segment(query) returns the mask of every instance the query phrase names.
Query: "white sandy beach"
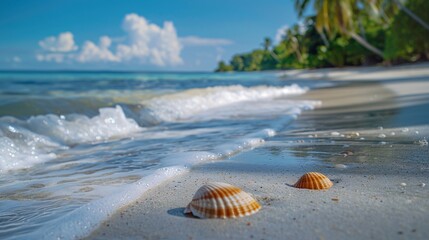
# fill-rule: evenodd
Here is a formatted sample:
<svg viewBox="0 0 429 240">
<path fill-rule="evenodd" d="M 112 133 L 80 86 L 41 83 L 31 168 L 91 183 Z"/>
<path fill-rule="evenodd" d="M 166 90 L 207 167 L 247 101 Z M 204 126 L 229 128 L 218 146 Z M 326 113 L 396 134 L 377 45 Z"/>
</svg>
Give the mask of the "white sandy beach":
<svg viewBox="0 0 429 240">
<path fill-rule="evenodd" d="M 87 239 L 429 239 L 429 148 L 425 139 L 429 139 L 429 65 L 421 64 L 413 66 L 365 68 L 338 70 L 291 71 L 286 73 L 287 78 L 308 79 L 326 78 L 341 81 L 339 86 L 315 90 L 298 97 L 302 99 L 322 100 L 322 106 L 316 110 L 307 112 L 300 116 L 299 120 L 260 147 L 221 161 L 207 163 L 191 168 L 190 172 L 168 181 L 142 195 L 138 201 L 120 210 L 91 234 Z M 226 182 L 240 187 L 255 197 L 262 205 L 261 211 L 251 216 L 235 219 L 198 219 L 183 215 L 183 211 L 197 189 L 203 184 L 212 181 Z M 323 191 L 297 189 L 291 186 L 306 171 L 317 171 L 325 174 L 335 183 L 331 189 Z M 345 150 L 353 151 L 353 155 L 345 156 L 340 153 Z"/>
</svg>

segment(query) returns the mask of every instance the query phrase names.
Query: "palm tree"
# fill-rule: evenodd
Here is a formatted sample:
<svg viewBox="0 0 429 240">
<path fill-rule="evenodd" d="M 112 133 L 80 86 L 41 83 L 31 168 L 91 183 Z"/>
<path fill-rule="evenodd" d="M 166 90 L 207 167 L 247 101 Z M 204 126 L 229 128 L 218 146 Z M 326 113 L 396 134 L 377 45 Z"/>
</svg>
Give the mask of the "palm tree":
<svg viewBox="0 0 429 240">
<path fill-rule="evenodd" d="M 418 23 L 423 27 L 428 30 L 429 30 L 429 24 L 427 23 L 414 13 L 398 0 L 371 0 L 373 1 L 368 1 L 367 4 L 370 4 L 374 10 L 374 7 L 380 10 L 382 14 L 382 17 L 386 17 L 384 15 L 385 12 L 392 13 L 396 13 L 398 9 L 402 11 L 412 18 L 412 19 Z"/>
<path fill-rule="evenodd" d="M 272 44 L 272 40 L 268 37 L 266 37 L 265 36 L 264 41 L 262 44 L 264 48 L 264 51 L 269 51 L 270 48 Z"/>
<path fill-rule="evenodd" d="M 267 37 L 265 37 L 263 42 L 262 45 L 264 49 L 264 51 L 270 53 L 271 57 L 275 58 L 274 59 L 274 60 L 279 61 L 278 57 L 275 53 L 270 50 L 271 46 L 272 46 L 272 42 L 271 38 Z"/>
<path fill-rule="evenodd" d="M 295 8 L 297 9 L 299 17 L 302 17 L 303 13 L 308 7 L 310 3 L 312 3 L 316 12 L 316 28 L 319 33 L 326 32 L 328 36 L 333 37 L 338 33 L 344 36 L 351 37 L 364 47 L 382 58 L 383 58 L 383 54 L 381 50 L 372 45 L 363 37 L 356 33 L 357 23 L 357 19 L 360 10 L 358 5 L 361 1 L 357 0 L 295 0 Z"/>
<path fill-rule="evenodd" d="M 291 52 L 295 53 L 296 56 L 298 60 L 298 62 L 302 63 L 303 59 L 300 49 L 300 44 L 298 39 L 299 31 L 298 27 L 296 24 L 295 27 L 291 29 L 292 28 L 288 28 L 286 31 L 286 34 L 284 40 L 287 47 Z"/>
</svg>

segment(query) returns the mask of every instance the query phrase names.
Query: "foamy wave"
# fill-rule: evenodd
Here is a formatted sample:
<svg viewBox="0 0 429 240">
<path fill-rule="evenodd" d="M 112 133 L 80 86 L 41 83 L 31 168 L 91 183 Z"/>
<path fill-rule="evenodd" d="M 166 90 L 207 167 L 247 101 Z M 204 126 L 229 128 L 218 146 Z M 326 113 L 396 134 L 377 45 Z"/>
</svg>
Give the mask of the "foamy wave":
<svg viewBox="0 0 429 240">
<path fill-rule="evenodd" d="M 8 124 L 0 121 L 0 172 L 16 169 L 27 168 L 32 166 L 35 164 L 50 160 L 56 157 L 52 150 L 60 148 L 61 145 L 44 136 L 32 132 L 27 129 L 15 124 Z"/>
<path fill-rule="evenodd" d="M 193 119 L 194 115 L 213 110 L 217 108 L 223 107 L 240 103 L 248 103 L 252 104 L 262 100 L 269 100 L 283 97 L 291 95 L 297 95 L 305 93 L 308 90 L 297 85 L 293 85 L 286 87 L 276 87 L 262 86 L 247 88 L 239 85 L 224 87 L 213 87 L 201 89 L 195 89 L 186 91 L 179 93 L 167 95 L 153 99 L 146 103 L 146 107 L 141 113 L 144 120 L 154 123 L 159 122 L 169 122 Z"/>
<path fill-rule="evenodd" d="M 29 168 L 35 164 L 47 161 L 56 158 L 55 151 L 73 144 L 106 140 L 115 137 L 122 137 L 142 130 L 134 120 L 126 117 L 121 107 L 117 106 L 116 108 L 103 108 L 99 109 L 99 115 L 91 118 L 78 114 L 66 116 L 48 115 L 36 116 L 24 121 L 9 117 L 0 118 L 0 172 L 14 169 Z"/>
<path fill-rule="evenodd" d="M 116 105 L 116 108 L 103 108 L 99 109 L 99 115 L 92 118 L 82 115 L 59 116 L 55 115 L 49 115 L 32 117 L 28 119 L 25 125 L 34 132 L 48 136 L 55 140 L 69 145 L 79 143 L 105 140 L 113 137 L 124 136 L 134 132 L 140 131 L 141 129 L 135 121 L 126 117 L 121 107 Z"/>
</svg>

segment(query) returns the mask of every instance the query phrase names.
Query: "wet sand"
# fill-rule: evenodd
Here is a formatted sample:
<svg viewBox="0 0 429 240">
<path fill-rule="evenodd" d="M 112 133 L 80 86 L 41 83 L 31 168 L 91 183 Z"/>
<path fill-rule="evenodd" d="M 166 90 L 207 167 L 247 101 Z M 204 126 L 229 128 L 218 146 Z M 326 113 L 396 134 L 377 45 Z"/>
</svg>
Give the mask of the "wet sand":
<svg viewBox="0 0 429 240">
<path fill-rule="evenodd" d="M 120 210 L 91 234 L 87 239 L 309 239 L 427 239 L 429 234 L 429 148 L 424 140 L 429 139 L 429 71 L 418 66 L 413 70 L 413 65 L 403 69 L 378 70 L 370 77 L 349 79 L 338 86 L 311 91 L 298 98 L 322 100 L 323 104 L 320 108 L 303 114 L 285 130 L 267 141 L 263 146 L 225 160 L 196 166 L 187 173 L 145 193 L 136 203 Z M 203 184 L 212 181 L 226 182 L 237 186 L 253 195 L 262 204 L 262 210 L 254 215 L 238 219 L 198 219 L 183 215 L 183 211 L 197 189 Z M 291 186 L 306 171 L 318 171 L 327 175 L 335 184 L 331 189 L 323 191 L 296 189 Z M 337 75 L 346 76 L 340 70 Z"/>
</svg>

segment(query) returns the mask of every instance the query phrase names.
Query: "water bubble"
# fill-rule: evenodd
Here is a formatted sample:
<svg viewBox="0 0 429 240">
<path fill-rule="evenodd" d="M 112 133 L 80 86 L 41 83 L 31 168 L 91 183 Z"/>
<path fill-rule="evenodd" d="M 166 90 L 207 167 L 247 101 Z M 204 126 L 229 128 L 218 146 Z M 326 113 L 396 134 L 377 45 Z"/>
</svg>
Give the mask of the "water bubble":
<svg viewBox="0 0 429 240">
<path fill-rule="evenodd" d="M 335 166 L 334 167 L 338 169 L 343 169 L 347 168 L 347 166 L 343 164 L 335 164 Z"/>
<path fill-rule="evenodd" d="M 400 184 L 400 185 L 405 187 L 407 184 L 403 182 L 401 183 Z"/>
<path fill-rule="evenodd" d="M 428 146 L 428 142 L 425 138 L 423 139 L 418 141 L 419 145 L 424 146 Z"/>
</svg>

